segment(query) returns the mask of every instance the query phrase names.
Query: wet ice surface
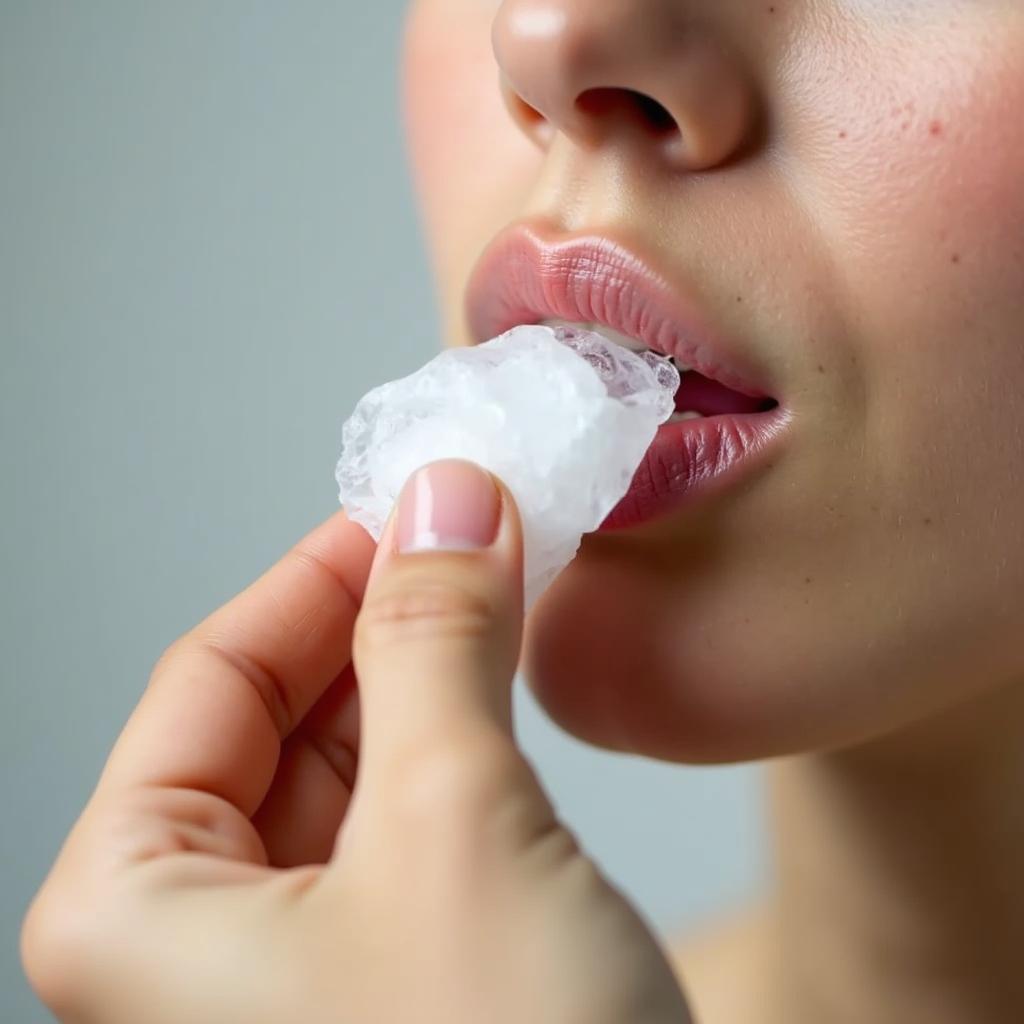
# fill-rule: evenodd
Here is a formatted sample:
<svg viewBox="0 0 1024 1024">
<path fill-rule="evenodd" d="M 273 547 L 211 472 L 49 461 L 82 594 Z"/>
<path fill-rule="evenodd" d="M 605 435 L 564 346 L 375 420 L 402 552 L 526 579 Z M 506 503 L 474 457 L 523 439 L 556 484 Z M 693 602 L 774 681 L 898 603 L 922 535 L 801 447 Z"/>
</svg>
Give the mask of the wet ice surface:
<svg viewBox="0 0 1024 1024">
<path fill-rule="evenodd" d="M 340 500 L 348 515 L 378 539 L 406 479 L 422 465 L 444 458 L 467 458 L 493 473 L 505 483 L 517 502 L 524 528 L 526 602 L 528 608 L 574 557 L 584 533 L 595 530 L 624 495 L 658 428 L 672 414 L 680 377 L 672 363 L 652 353 L 634 353 L 588 330 L 524 325 L 480 346 L 446 350 L 410 376 L 377 387 L 362 398 L 343 428 L 343 449 L 336 471 Z"/>
</svg>

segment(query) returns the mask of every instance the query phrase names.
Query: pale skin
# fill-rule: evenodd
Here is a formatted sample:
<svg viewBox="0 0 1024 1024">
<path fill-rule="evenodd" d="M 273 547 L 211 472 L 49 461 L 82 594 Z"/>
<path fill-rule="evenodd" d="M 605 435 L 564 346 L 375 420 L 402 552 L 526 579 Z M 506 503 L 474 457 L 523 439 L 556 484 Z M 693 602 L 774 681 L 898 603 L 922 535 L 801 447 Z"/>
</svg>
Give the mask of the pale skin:
<svg viewBox="0 0 1024 1024">
<path fill-rule="evenodd" d="M 512 735 L 511 683 L 519 654 L 523 617 L 521 530 L 513 500 L 495 481 L 470 464 L 459 464 L 494 495 L 496 538 L 480 551 L 399 552 L 393 519 L 377 550 L 362 529 L 336 513 L 254 584 L 167 649 L 107 763 L 98 785 L 24 920 L 21 942 L 26 972 L 39 995 L 62 1021 L 110 1024 L 278 1024 L 282 1021 L 365 1024 L 586 1021 L 670 1024 L 688 1020 L 685 1002 L 667 959 L 632 907 L 611 888 L 562 826 Z M 468 493 L 448 464 L 447 494 Z"/>
<path fill-rule="evenodd" d="M 1024 398 L 1024 126 L 1024 8 L 1011 2 L 849 0 L 509 2 L 423 0 L 412 5 L 405 50 L 406 111 L 413 161 L 451 345 L 468 343 L 461 296 L 477 255 L 506 224 L 537 215 L 639 246 L 703 298 L 718 322 L 770 366 L 801 422 L 773 467 L 750 488 L 625 535 L 593 537 L 535 614 L 528 634 L 527 677 L 549 712 L 573 733 L 598 744 L 684 762 L 742 761 L 797 754 L 768 766 L 778 879 L 766 904 L 678 945 L 678 962 L 701 1020 L 807 1022 L 1017 1021 L 1024 1001 L 1017 953 L 1024 945 L 1024 826 L 1016 794 L 1024 781 L 1024 545 L 1016 514 L 1024 505 Z M 695 151 L 719 160 L 686 167 L 664 161 L 629 117 L 585 130 L 572 107 L 586 86 L 632 88 L 659 102 L 685 127 Z M 745 95 L 750 120 L 729 121 L 710 98 L 685 88 L 686 64 L 703 43 L 722 55 L 715 92 Z M 527 31 L 530 13 L 563 15 L 547 38 Z M 663 42 L 675 29 L 684 41 L 677 52 Z"/>
<path fill-rule="evenodd" d="M 663 949 L 562 828 L 510 734 L 509 689 L 522 634 L 517 517 L 506 494 L 498 540 L 478 553 L 396 554 L 387 536 L 367 587 L 374 545 L 339 514 L 167 652 L 27 917 L 21 934 L 24 965 L 38 993 L 65 1021 L 475 1021 L 702 1022 L 706 1024 L 1011 1024 L 1024 1009 L 1024 812 L 1024 545 L 1016 514 L 1024 505 L 1024 127 L 1024 8 L 1011 0 L 778 0 L 421 0 L 410 7 L 403 64 L 410 149 L 450 344 L 468 344 L 463 291 L 480 252 L 504 226 L 532 215 L 631 242 L 700 294 L 713 316 L 769 369 L 797 419 L 771 467 L 747 486 L 648 526 L 591 538 L 526 624 L 524 670 L 536 694 L 559 723 L 592 743 L 690 764 L 767 759 L 776 876 L 761 904 Z M 639 92 L 665 106 L 681 130 L 674 160 L 655 152 L 628 104 L 581 122 L 574 100 L 594 86 Z"/>
</svg>

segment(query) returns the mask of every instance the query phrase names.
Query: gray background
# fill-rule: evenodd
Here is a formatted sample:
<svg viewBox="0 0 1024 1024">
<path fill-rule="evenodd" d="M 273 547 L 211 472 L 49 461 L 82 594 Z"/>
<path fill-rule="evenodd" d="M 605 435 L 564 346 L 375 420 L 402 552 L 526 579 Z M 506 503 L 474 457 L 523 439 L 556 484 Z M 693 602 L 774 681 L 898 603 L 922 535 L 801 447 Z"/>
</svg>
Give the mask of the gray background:
<svg viewBox="0 0 1024 1024">
<path fill-rule="evenodd" d="M 0 726 L 0 1019 L 17 1023 L 49 1019 L 23 982 L 16 950 L 20 918 L 84 801 L 157 656 L 170 641 L 248 583 L 336 505 L 333 470 L 344 415 L 367 387 L 418 367 L 437 345 L 434 302 L 404 160 L 395 81 L 401 4 L 371 2 L 187 2 L 0 0 L 0 478 L 4 517 L 0 551 L 3 716 Z M 520 731 L 564 815 L 605 868 L 660 928 L 679 927 L 751 892 L 764 868 L 755 776 L 749 769 L 686 769 L 596 753 L 565 737 L 543 718 L 519 687 Z"/>
</svg>

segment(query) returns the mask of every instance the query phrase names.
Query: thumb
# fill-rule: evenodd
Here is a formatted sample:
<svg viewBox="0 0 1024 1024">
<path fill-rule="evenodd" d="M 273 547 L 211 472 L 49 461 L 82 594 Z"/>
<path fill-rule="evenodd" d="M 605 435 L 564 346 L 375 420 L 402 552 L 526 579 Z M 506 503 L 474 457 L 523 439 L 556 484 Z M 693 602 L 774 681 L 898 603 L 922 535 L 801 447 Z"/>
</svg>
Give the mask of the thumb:
<svg viewBox="0 0 1024 1024">
<path fill-rule="evenodd" d="M 513 749 L 512 683 L 518 662 L 523 626 L 523 561 L 520 519 L 508 489 L 473 463 L 452 459 L 422 468 L 407 483 L 378 549 L 353 637 L 353 659 L 359 683 L 362 712 L 360 763 L 360 795 L 371 803 L 408 780 L 424 757 L 437 753 L 445 760 L 481 746 Z"/>
</svg>

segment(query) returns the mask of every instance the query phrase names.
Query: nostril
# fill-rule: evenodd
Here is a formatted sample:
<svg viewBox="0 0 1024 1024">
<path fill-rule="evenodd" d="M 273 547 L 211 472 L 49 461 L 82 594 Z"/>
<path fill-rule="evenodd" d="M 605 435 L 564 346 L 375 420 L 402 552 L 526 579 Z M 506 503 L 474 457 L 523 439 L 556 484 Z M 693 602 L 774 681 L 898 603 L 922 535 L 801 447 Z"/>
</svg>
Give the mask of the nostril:
<svg viewBox="0 0 1024 1024">
<path fill-rule="evenodd" d="M 577 110 L 592 117 L 604 118 L 617 111 L 627 114 L 640 121 L 655 134 L 662 135 L 678 133 L 678 126 L 673 116 L 663 105 L 648 95 L 632 90 L 620 88 L 594 88 L 586 91 L 579 96 L 576 102 Z"/>
<path fill-rule="evenodd" d="M 641 113 L 652 127 L 659 133 L 668 133 L 677 131 L 678 127 L 674 118 L 665 107 L 652 98 L 640 93 L 631 93 Z"/>
</svg>

